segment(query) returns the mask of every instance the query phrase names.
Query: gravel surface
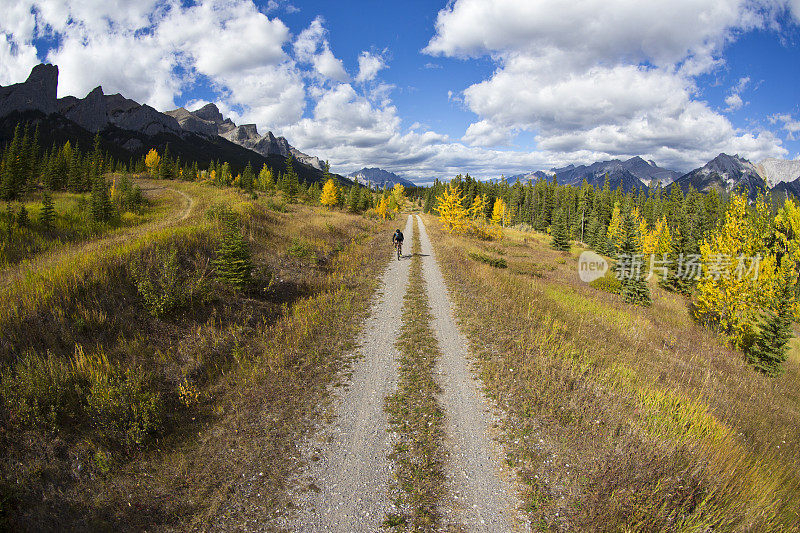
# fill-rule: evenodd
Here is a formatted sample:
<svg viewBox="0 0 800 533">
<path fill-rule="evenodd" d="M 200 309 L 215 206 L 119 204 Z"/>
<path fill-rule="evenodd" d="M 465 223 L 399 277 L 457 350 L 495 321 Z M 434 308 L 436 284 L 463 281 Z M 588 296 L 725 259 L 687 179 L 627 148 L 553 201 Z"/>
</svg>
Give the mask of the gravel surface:
<svg viewBox="0 0 800 533">
<path fill-rule="evenodd" d="M 418 215 L 422 261 L 422 269 L 433 317 L 432 327 L 438 339 L 442 356 L 436 366 L 437 380 L 443 391 L 439 399 L 445 413 L 445 445 L 449 452 L 449 460 L 445 470 L 453 509 L 444 509 L 453 522 L 459 523 L 467 531 L 503 532 L 516 530 L 514 518 L 520 505 L 515 489 L 501 468 L 502 449 L 489 435 L 493 422 L 493 416 L 467 361 L 468 341 L 459 331 L 454 318 L 451 301 L 422 219 Z"/>
<path fill-rule="evenodd" d="M 313 445 L 318 448 L 319 460 L 314 463 L 309 472 L 319 490 L 309 495 L 309 501 L 301 503 L 295 530 L 313 532 L 331 531 L 342 532 L 379 532 L 386 513 L 392 508 L 388 496 L 388 487 L 392 466 L 387 456 L 391 450 L 391 436 L 388 426 L 388 416 L 384 409 L 384 399 L 396 389 L 398 373 L 398 354 L 395 343 L 400 332 L 403 300 L 408 281 L 410 257 L 405 257 L 399 261 L 393 258 L 381 281 L 382 292 L 376 300 L 364 330 L 364 337 L 359 349 L 361 357 L 353 363 L 351 381 L 334 402 L 335 419 L 329 428 L 323 431 Z M 413 244 L 413 219 L 409 215 L 404 232 L 405 238 L 404 249 L 407 254 Z M 388 234 L 386 240 L 387 254 L 392 250 Z"/>
</svg>

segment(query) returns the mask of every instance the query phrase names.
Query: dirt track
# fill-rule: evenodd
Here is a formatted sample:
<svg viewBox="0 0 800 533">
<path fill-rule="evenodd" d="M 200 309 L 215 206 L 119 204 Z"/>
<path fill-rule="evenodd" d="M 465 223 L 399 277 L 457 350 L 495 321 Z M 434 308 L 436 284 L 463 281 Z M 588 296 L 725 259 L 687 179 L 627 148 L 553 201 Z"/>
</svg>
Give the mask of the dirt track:
<svg viewBox="0 0 800 533">
<path fill-rule="evenodd" d="M 408 282 L 410 260 L 406 257 L 400 261 L 392 260 L 381 281 L 382 291 L 374 304 L 366 326 L 359 359 L 354 362 L 349 384 L 333 403 L 334 422 L 310 443 L 311 453 L 320 457 L 307 473 L 320 490 L 304 497 L 293 529 L 302 531 L 369 532 L 379 531 L 387 512 L 393 510 L 387 494 L 393 466 L 387 457 L 392 443 L 383 401 L 397 386 L 399 356 L 395 343 L 400 331 L 403 300 Z M 442 355 L 436 370 L 442 393 L 439 399 L 445 411 L 445 442 L 449 455 L 446 471 L 448 496 L 441 509 L 450 523 L 458 524 L 466 531 L 504 532 L 518 530 L 513 518 L 519 501 L 514 488 L 501 471 L 501 449 L 491 438 L 492 414 L 467 361 L 467 341 L 459 331 L 453 316 L 451 301 L 422 220 L 418 216 L 420 235 L 412 235 L 413 219 L 408 217 L 404 232 L 406 253 L 413 248 L 413 238 L 419 238 L 422 249 L 422 270 L 433 317 L 432 323 Z"/>
</svg>

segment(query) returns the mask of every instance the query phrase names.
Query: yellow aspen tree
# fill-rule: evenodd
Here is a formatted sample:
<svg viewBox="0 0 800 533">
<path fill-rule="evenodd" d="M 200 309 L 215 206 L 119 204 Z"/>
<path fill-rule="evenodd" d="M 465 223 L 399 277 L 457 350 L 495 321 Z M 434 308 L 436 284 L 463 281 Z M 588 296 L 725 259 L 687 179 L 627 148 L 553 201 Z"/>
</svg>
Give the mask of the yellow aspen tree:
<svg viewBox="0 0 800 533">
<path fill-rule="evenodd" d="M 270 190 L 275 184 L 273 173 L 270 167 L 265 163 L 259 173 L 257 183 L 257 187 L 259 190 L 266 191 Z"/>
<path fill-rule="evenodd" d="M 160 164 L 161 158 L 156 149 L 152 148 L 148 152 L 145 157 L 145 163 L 151 175 L 155 175 Z"/>
<path fill-rule="evenodd" d="M 320 199 L 320 203 L 324 206 L 330 207 L 335 206 L 338 202 L 338 194 L 337 190 L 336 185 L 333 179 L 328 179 L 325 183 L 323 187 Z"/>
<path fill-rule="evenodd" d="M 485 217 L 486 207 L 488 203 L 485 194 L 483 195 L 476 195 L 476 196 L 471 206 L 467 210 L 469 219 L 474 222 L 481 222 L 485 221 Z"/>
<path fill-rule="evenodd" d="M 616 254 L 625 238 L 625 232 L 622 223 L 622 217 L 620 207 L 617 203 L 613 209 L 611 219 L 608 227 L 607 236 L 608 241 L 613 248 L 612 252 Z"/>
<path fill-rule="evenodd" d="M 467 231 L 469 227 L 469 223 L 467 217 L 467 211 L 463 206 L 463 197 L 459 186 L 450 183 L 444 191 L 437 197 L 439 216 L 443 228 L 449 232 L 463 233 Z"/>
</svg>

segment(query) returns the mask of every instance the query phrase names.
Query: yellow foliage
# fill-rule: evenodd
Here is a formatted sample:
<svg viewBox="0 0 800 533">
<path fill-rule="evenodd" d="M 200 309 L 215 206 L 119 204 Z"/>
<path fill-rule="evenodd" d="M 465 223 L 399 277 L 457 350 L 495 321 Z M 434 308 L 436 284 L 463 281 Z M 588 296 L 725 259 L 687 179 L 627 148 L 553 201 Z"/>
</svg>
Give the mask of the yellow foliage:
<svg viewBox="0 0 800 533">
<path fill-rule="evenodd" d="M 616 252 L 624 241 L 625 235 L 624 227 L 622 225 L 622 217 L 620 207 L 617 203 L 613 208 L 611 220 L 608 227 L 607 236 L 608 241 L 613 248 L 613 251 Z"/>
<path fill-rule="evenodd" d="M 328 179 L 323 187 L 322 192 L 320 199 L 320 203 L 324 206 L 335 206 L 338 202 L 338 193 L 336 185 L 333 179 Z M 381 216 L 385 219 L 385 216 Z"/>
<path fill-rule="evenodd" d="M 497 225 L 504 226 L 510 222 L 510 213 L 508 209 L 506 204 L 502 198 L 497 198 L 495 202 L 493 207 L 492 218 L 492 223 Z"/>
<path fill-rule="evenodd" d="M 401 211 L 405 206 L 407 202 L 404 192 L 404 186 L 398 183 L 394 185 L 391 194 L 391 198 L 393 201 L 393 205 L 390 206 L 397 212 Z"/>
<path fill-rule="evenodd" d="M 741 347 L 754 328 L 764 308 L 775 308 L 775 296 L 781 273 L 776 264 L 776 257 L 765 247 L 763 229 L 758 221 L 764 218 L 767 208 L 763 202 L 757 204 L 755 213 L 748 213 L 747 198 L 743 195 L 732 195 L 726 214 L 724 225 L 707 237 L 700 247 L 701 254 L 702 272 L 698 285 L 694 311 L 697 318 L 716 326 L 722 332 L 727 335 L 732 344 Z M 787 261 L 783 265 L 784 270 L 792 261 Z"/>
<path fill-rule="evenodd" d="M 393 213 L 389 206 L 388 198 L 384 196 L 381 199 L 377 207 L 376 206 L 376 211 L 380 217 L 384 220 L 388 218 L 393 218 Z"/>
<path fill-rule="evenodd" d="M 485 194 L 483 195 L 477 195 L 474 200 L 472 204 L 467 211 L 468 217 L 473 221 L 485 221 L 486 216 L 485 214 L 488 201 Z"/>
<path fill-rule="evenodd" d="M 272 188 L 275 184 L 273 173 L 271 169 L 265 163 L 260 171 L 255 184 L 256 188 L 262 191 L 267 191 Z"/>
<path fill-rule="evenodd" d="M 660 257 L 670 252 L 672 244 L 672 240 L 665 216 L 657 221 L 654 229 L 650 232 L 647 228 L 646 222 L 640 219 L 640 231 L 642 242 L 642 250 L 645 255 L 655 254 Z"/>
<path fill-rule="evenodd" d="M 155 175 L 160 163 L 161 158 L 156 149 L 153 148 L 146 154 L 145 159 L 145 163 L 151 175 Z"/>
<path fill-rule="evenodd" d="M 469 221 L 467 217 L 467 211 L 463 206 L 463 196 L 458 185 L 450 183 L 440 196 L 437 197 L 439 215 L 443 228 L 451 233 L 466 233 L 469 228 Z"/>
</svg>

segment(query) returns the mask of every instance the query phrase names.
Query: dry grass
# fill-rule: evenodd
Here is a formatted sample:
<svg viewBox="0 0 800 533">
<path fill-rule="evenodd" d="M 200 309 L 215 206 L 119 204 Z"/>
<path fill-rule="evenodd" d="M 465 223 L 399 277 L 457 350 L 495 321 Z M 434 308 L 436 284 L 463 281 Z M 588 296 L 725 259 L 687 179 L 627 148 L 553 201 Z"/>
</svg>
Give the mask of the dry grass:
<svg viewBox="0 0 800 533">
<path fill-rule="evenodd" d="M 385 525 L 396 531 L 442 531 L 442 518 L 439 509 L 445 492 L 443 467 L 444 453 L 442 442 L 443 436 L 443 412 L 435 397 L 441 391 L 434 378 L 435 359 L 442 355 L 430 324 L 432 319 L 422 275 L 419 239 L 414 239 L 408 289 L 404 298 L 402 331 L 397 344 L 401 352 L 398 390 L 387 398 L 386 409 L 389 414 L 390 428 L 397 434 L 391 457 L 396 463 L 396 484 L 391 493 L 399 512 L 388 515 Z M 418 233 L 416 217 L 413 230 Z"/>
<path fill-rule="evenodd" d="M 470 261 L 466 252 L 479 243 L 441 233 L 433 221 L 429 226 L 460 314 L 489 392 L 508 415 L 503 429 L 510 461 L 528 487 L 528 510 L 534 523 L 545 529 L 721 531 L 797 531 L 800 516 L 798 460 L 800 449 L 800 367 L 795 356 L 786 366 L 786 374 L 771 380 L 751 370 L 740 353 L 726 348 L 711 334 L 691 321 L 683 299 L 650 285 L 655 301 L 650 309 L 627 306 L 615 295 L 581 283 L 577 275 L 577 245 L 568 256 L 548 249 L 543 235 L 508 231 L 507 238 L 495 245 L 519 262 L 546 266 L 539 277 L 525 275 L 522 267 L 499 270 Z"/>
<path fill-rule="evenodd" d="M 14 309 L 1 312 L 3 379 L 18 375 L 9 365 L 27 353 L 44 361 L 41 368 L 73 368 L 80 383 L 107 382 L 115 395 L 119 384 L 142 385 L 141 391 L 158 397 L 161 416 L 158 429 L 148 427 L 142 444 L 125 445 L 104 439 L 92 410 L 80 407 L 81 416 L 59 418 L 52 424 L 13 423 L 14 407 L 4 397 L 1 406 L 0 527 L 27 530 L 79 529 L 120 530 L 242 528 L 246 517 L 267 521 L 291 510 L 290 481 L 303 465 L 296 446 L 312 425 L 333 378 L 344 365 L 365 313 L 385 256 L 371 243 L 388 228 L 357 216 L 293 204 L 284 212 L 273 211 L 274 198 L 249 199 L 234 191 L 178 182 L 150 183 L 187 192 L 195 202 L 186 218 L 182 201 L 177 213 L 158 224 L 141 226 L 126 242 L 100 240 L 80 249 L 67 248 L 40 259 L 40 266 L 1 290 Z M 239 214 L 253 253 L 256 283 L 241 293 L 208 280 L 202 297 L 158 319 L 146 311 L 127 267 L 133 258 L 146 256 L 156 247 L 177 246 L 182 271 L 194 275 L 209 270 L 219 232 L 215 219 L 205 214 L 227 204 Z M 288 250 L 298 238 L 310 243 L 310 252 L 299 258 Z M 142 379 L 120 377 L 104 381 L 104 375 L 123 376 L 133 369 Z M 55 375 L 48 370 L 33 377 Z M 85 361 L 107 361 L 98 366 Z"/>
</svg>

